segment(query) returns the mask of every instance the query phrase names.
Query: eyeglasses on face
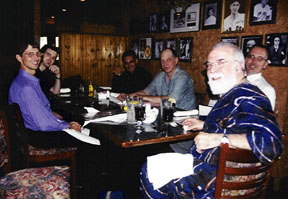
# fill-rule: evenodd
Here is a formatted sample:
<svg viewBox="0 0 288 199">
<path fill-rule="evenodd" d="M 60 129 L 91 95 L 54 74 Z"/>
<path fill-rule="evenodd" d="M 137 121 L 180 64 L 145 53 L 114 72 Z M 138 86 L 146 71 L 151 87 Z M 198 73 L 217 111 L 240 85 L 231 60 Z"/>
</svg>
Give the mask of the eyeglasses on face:
<svg viewBox="0 0 288 199">
<path fill-rule="evenodd" d="M 207 62 L 209 61 L 205 62 L 206 68 L 208 70 L 210 70 L 213 66 L 217 66 L 216 65 L 220 68 L 224 67 L 224 65 L 229 61 L 222 59 L 220 59 L 215 62 Z"/>
<path fill-rule="evenodd" d="M 40 52 L 35 52 L 37 53 L 31 52 L 27 52 L 23 54 L 27 55 L 29 58 L 32 58 L 33 56 L 40 57 L 42 56 L 42 53 Z"/>
<path fill-rule="evenodd" d="M 250 53 L 247 57 L 248 59 L 253 60 L 255 59 L 257 62 L 267 61 L 268 60 L 263 57 L 261 56 L 255 57 L 254 55 L 250 55 Z"/>
<path fill-rule="evenodd" d="M 133 60 L 131 60 L 128 62 L 124 62 L 124 65 L 129 65 L 135 62 L 134 58 Z"/>
</svg>

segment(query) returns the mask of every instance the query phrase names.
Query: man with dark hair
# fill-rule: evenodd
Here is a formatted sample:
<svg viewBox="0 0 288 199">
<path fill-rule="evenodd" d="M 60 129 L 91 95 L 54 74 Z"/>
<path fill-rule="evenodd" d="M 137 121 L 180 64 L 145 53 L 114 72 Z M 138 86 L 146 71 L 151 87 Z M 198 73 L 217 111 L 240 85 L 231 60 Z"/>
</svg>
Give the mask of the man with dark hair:
<svg viewBox="0 0 288 199">
<path fill-rule="evenodd" d="M 152 81 L 152 77 L 150 73 L 145 69 L 141 67 L 138 66 L 138 59 L 134 51 L 130 50 L 126 50 L 122 56 L 122 60 L 124 67 L 124 72 L 121 72 L 121 66 L 117 67 L 114 71 L 114 75 L 112 81 L 112 90 L 113 92 L 129 94 L 143 89 Z"/>
<path fill-rule="evenodd" d="M 198 134 L 194 139 L 194 143 L 190 149 L 190 154 L 185 154 L 185 160 L 191 160 L 185 163 L 190 170 L 188 174 L 183 177 L 182 172 L 176 172 L 182 167 L 183 163 L 179 162 L 177 166 L 173 168 L 174 174 L 178 173 L 179 178 L 171 174 L 171 180 L 167 184 L 163 183 L 159 184 L 152 179 L 159 179 L 158 173 L 169 165 L 176 165 L 175 156 L 179 156 L 179 154 L 173 154 L 174 159 L 168 157 L 167 161 L 160 160 L 164 163 L 150 164 L 150 158 L 148 158 L 148 164 L 144 165 L 140 173 L 141 191 L 143 198 L 163 199 L 167 198 L 214 198 L 217 168 L 219 157 L 220 144 L 224 142 L 229 144 L 229 147 L 242 149 L 251 150 L 263 165 L 269 164 L 275 159 L 280 156 L 283 150 L 282 135 L 268 98 L 255 86 L 248 83 L 244 75 L 245 60 L 242 51 L 235 45 L 227 42 L 223 42 L 215 45 L 208 55 L 207 68 L 208 83 L 213 94 L 221 96 L 204 121 L 194 118 L 188 118 L 181 124 L 189 130 L 199 130 Z M 251 174 L 251 178 L 258 178 Z M 245 165 L 237 165 L 240 167 Z"/>
<path fill-rule="evenodd" d="M 59 53 L 58 48 L 55 47 L 51 45 L 44 45 L 41 49 L 40 51 L 43 55 L 42 60 L 39 67 L 36 71 L 36 72 L 35 76 L 39 78 L 41 87 L 46 96 L 50 94 L 50 92 L 54 94 L 58 94 L 60 93 L 61 83 L 61 74 L 60 69 L 57 65 L 53 65 Z"/>
<path fill-rule="evenodd" d="M 268 65 L 268 52 L 265 46 L 263 45 L 254 45 L 251 49 L 245 61 L 246 63 L 246 69 L 247 79 L 251 84 L 255 85 L 267 96 L 270 101 L 273 110 L 275 109 L 276 95 L 274 88 L 268 83 L 262 75 L 262 70 L 263 70 L 267 69 Z"/>
<path fill-rule="evenodd" d="M 161 65 L 163 71 L 156 75 L 156 76 L 146 89 L 130 94 L 130 96 L 139 96 L 143 97 L 143 100 L 153 102 L 151 103 L 156 103 L 160 104 L 160 100 L 167 98 L 172 98 L 176 100 L 176 107 L 186 110 L 191 110 L 196 108 L 196 102 L 194 90 L 194 86 L 193 81 L 187 72 L 181 69 L 178 65 L 179 59 L 175 51 L 171 48 L 167 48 L 162 51 L 161 56 Z"/>
<path fill-rule="evenodd" d="M 71 136 L 65 133 L 59 131 L 68 128 L 80 131 L 81 125 L 76 122 L 71 122 L 69 123 L 61 119 L 58 114 L 51 112 L 50 104 L 40 87 L 39 80 L 35 75 L 41 59 L 41 55 L 38 44 L 33 41 L 25 41 L 19 45 L 18 51 L 16 53 L 16 58 L 20 65 L 20 70 L 10 86 L 8 103 L 10 104 L 15 103 L 19 105 L 24 121 L 25 127 L 34 131 L 26 131 L 29 138 L 30 144 L 36 147 L 53 147 L 62 146 L 63 143 L 69 144 L 68 140 L 73 140 Z"/>
</svg>

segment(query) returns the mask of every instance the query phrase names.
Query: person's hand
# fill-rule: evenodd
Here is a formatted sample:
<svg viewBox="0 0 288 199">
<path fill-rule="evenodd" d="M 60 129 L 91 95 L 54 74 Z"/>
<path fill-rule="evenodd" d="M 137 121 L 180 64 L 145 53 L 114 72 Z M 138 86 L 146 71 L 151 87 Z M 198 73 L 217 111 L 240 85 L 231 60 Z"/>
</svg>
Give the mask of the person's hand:
<svg viewBox="0 0 288 199">
<path fill-rule="evenodd" d="M 216 147 L 220 146 L 221 142 L 221 137 L 222 139 L 223 134 L 215 133 L 209 133 L 201 132 L 194 138 L 194 142 L 196 146 L 196 150 L 198 153 L 202 153 L 205 150 Z"/>
<path fill-rule="evenodd" d="M 204 121 L 198 120 L 200 119 L 193 118 L 189 118 L 187 119 L 182 122 L 183 128 L 185 127 L 183 126 L 188 126 L 186 127 L 184 128 L 188 128 L 185 130 L 202 130 L 204 125 Z"/>
<path fill-rule="evenodd" d="M 51 65 L 49 68 L 49 70 L 55 74 L 57 78 L 60 78 L 61 74 L 60 73 L 60 68 L 59 67 L 55 65 Z"/>
<path fill-rule="evenodd" d="M 81 125 L 79 123 L 75 122 L 70 122 L 69 125 L 70 125 L 69 128 L 72 129 L 73 129 L 80 132 L 81 130 Z"/>
<path fill-rule="evenodd" d="M 124 93 L 120 93 L 120 95 L 116 98 L 121 101 L 122 101 L 126 98 L 126 94 Z"/>
<path fill-rule="evenodd" d="M 118 66 L 116 66 L 113 72 L 114 72 L 114 74 L 119 76 L 119 74 L 120 76 L 123 71 L 122 67 Z"/>
</svg>

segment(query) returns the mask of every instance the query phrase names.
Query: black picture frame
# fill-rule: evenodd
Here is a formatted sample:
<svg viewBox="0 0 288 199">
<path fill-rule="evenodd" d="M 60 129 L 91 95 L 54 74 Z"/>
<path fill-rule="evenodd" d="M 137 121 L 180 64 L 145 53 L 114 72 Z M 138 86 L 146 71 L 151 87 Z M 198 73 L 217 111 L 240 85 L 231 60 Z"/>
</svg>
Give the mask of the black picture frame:
<svg viewBox="0 0 288 199">
<path fill-rule="evenodd" d="M 138 50 L 139 59 L 151 59 L 152 57 L 152 49 L 153 39 L 150 37 L 146 38 L 140 38 L 139 41 L 139 52 Z"/>
<path fill-rule="evenodd" d="M 288 46 L 287 48 L 288 42 L 288 33 L 275 33 L 273 34 L 266 34 L 265 37 L 265 44 L 267 48 L 268 52 L 268 59 L 269 65 L 274 66 L 287 66 L 287 54 Z M 274 44 L 277 44 L 277 38 L 279 43 L 278 45 L 278 49 L 276 51 Z"/>
<path fill-rule="evenodd" d="M 276 20 L 277 10 L 277 5 L 278 1 L 276 0 L 271 0 L 269 1 L 267 0 L 267 4 L 266 4 L 263 9 L 263 4 L 261 5 L 262 0 L 251 0 L 250 7 L 250 12 L 249 25 L 253 26 L 254 25 L 273 24 L 275 24 Z M 257 18 L 258 14 L 260 16 Z"/>
<path fill-rule="evenodd" d="M 245 27 L 247 15 L 248 1 L 244 0 L 233 1 L 229 0 L 223 0 L 222 12 L 221 29 L 221 33 L 240 33 L 245 31 Z M 237 12 L 238 12 L 238 15 L 237 20 L 231 21 L 231 17 L 232 9 L 230 9 L 234 4 L 238 4 L 240 5 Z"/>
<path fill-rule="evenodd" d="M 219 41 L 223 42 L 227 42 L 235 44 L 237 46 L 239 46 L 239 38 L 240 40 L 239 36 L 235 36 L 231 37 L 221 37 L 221 40 Z"/>
<path fill-rule="evenodd" d="M 155 12 L 153 15 L 152 13 L 149 17 L 149 32 L 157 32 L 157 19 L 158 21 L 157 15 Z"/>
<path fill-rule="evenodd" d="M 184 10 L 180 7 L 171 9 L 170 16 L 170 33 L 186 32 L 199 31 L 200 29 L 200 21 L 201 3 L 193 3 L 192 5 L 185 10 Z"/>
<path fill-rule="evenodd" d="M 155 39 L 153 43 L 154 43 L 153 46 L 153 59 L 158 60 L 160 60 L 162 50 L 164 49 L 165 45 L 165 40 L 161 40 Z"/>
<path fill-rule="evenodd" d="M 177 43 L 177 39 L 173 38 L 174 39 L 167 39 L 166 42 L 166 48 L 171 48 L 176 52 L 177 52 L 178 44 Z"/>
<path fill-rule="evenodd" d="M 220 0 L 216 1 L 204 2 L 203 14 L 202 19 L 202 30 L 212 29 L 216 29 L 220 28 L 221 15 L 222 1 L 223 0 Z M 214 14 L 210 15 L 211 10 L 213 13 Z M 209 15 L 211 16 L 209 17 L 208 17 Z"/>
<path fill-rule="evenodd" d="M 249 36 L 242 36 L 241 39 L 241 48 L 245 57 L 249 54 L 250 50 L 251 49 L 253 45 L 259 45 L 263 44 L 263 35 L 253 35 Z"/>
<path fill-rule="evenodd" d="M 159 14 L 158 17 L 158 28 L 157 28 L 159 32 L 169 32 L 170 30 L 170 13 L 166 12 L 163 12 Z"/>
<path fill-rule="evenodd" d="M 178 56 L 180 61 L 187 62 L 191 62 L 192 56 L 193 41 L 193 37 L 182 37 L 184 38 L 179 38 L 178 45 Z"/>
</svg>

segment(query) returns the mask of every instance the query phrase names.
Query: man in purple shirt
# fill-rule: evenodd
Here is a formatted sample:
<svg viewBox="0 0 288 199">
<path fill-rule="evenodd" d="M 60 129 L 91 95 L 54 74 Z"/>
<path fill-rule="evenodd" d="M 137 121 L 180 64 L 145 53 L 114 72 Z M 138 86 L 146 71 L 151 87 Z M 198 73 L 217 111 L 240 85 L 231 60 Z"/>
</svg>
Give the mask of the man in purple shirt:
<svg viewBox="0 0 288 199">
<path fill-rule="evenodd" d="M 38 78 L 34 76 L 35 73 L 41 59 L 41 55 L 38 44 L 34 42 L 23 42 L 18 46 L 18 50 L 16 54 L 16 58 L 20 64 L 20 69 L 17 76 L 13 81 L 10 87 L 9 94 L 9 104 L 13 103 L 17 103 L 21 110 L 24 121 L 24 124 L 27 129 L 33 130 L 33 132 L 28 133 L 29 141 L 35 142 L 35 144 L 29 143 L 35 146 L 36 145 L 41 146 L 47 144 L 52 147 L 53 143 L 57 145 L 64 142 L 60 140 L 69 138 L 68 134 L 61 132 L 60 134 L 59 132 L 66 128 L 74 129 L 80 132 L 81 126 L 78 122 L 72 122 L 68 123 L 62 119 L 59 115 L 51 111 L 50 104 L 46 97 L 41 89 Z M 46 139 L 53 140 L 54 143 L 50 142 Z M 39 143 L 42 139 L 44 143 Z M 43 131 L 46 132 L 51 131 L 48 133 L 43 133 Z"/>
</svg>

